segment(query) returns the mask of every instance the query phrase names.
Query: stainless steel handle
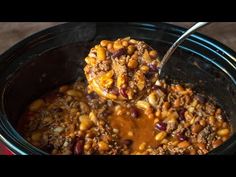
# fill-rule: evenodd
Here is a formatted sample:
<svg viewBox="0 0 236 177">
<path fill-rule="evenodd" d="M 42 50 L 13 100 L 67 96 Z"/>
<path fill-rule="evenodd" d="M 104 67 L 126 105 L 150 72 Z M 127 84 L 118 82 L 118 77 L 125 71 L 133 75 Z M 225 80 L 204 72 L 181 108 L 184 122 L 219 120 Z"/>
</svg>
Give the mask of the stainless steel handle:
<svg viewBox="0 0 236 177">
<path fill-rule="evenodd" d="M 169 49 L 164 56 L 159 66 L 159 74 L 160 76 L 163 67 L 169 59 L 179 45 L 189 36 L 197 30 L 211 23 L 207 22 L 198 22 L 189 29 L 180 37 L 178 39 Z"/>
</svg>

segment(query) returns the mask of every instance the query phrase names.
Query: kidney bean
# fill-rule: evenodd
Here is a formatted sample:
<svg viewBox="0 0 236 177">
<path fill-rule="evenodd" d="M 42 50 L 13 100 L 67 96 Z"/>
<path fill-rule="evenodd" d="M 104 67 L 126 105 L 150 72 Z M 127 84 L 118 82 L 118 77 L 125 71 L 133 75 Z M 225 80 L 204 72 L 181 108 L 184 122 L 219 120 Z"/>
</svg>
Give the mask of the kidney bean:
<svg viewBox="0 0 236 177">
<path fill-rule="evenodd" d="M 128 146 L 132 145 L 133 141 L 130 139 L 126 139 L 122 141 L 122 143 Z"/>
<path fill-rule="evenodd" d="M 196 101 L 197 100 L 202 104 L 204 104 L 206 102 L 206 98 L 204 96 L 197 94 L 195 97 Z"/>
<path fill-rule="evenodd" d="M 77 140 L 77 141 L 74 147 L 74 154 L 79 155 L 81 155 L 83 153 L 83 149 L 84 141 L 82 140 Z"/>
<path fill-rule="evenodd" d="M 118 57 L 118 58 L 123 55 L 126 54 L 126 50 L 123 48 L 120 49 L 113 53 L 111 57 L 114 58 Z"/>
<path fill-rule="evenodd" d="M 128 98 L 128 96 L 126 92 L 126 88 L 121 88 L 120 91 L 120 93 L 123 97 Z"/>
<path fill-rule="evenodd" d="M 157 122 L 155 126 L 155 128 L 159 130 L 164 131 L 166 130 L 167 124 L 163 122 Z"/>
<path fill-rule="evenodd" d="M 184 116 L 186 109 L 185 108 L 181 108 L 178 112 L 179 117 L 178 120 L 181 121 L 185 120 L 185 116 Z"/>
<path fill-rule="evenodd" d="M 133 118 L 138 118 L 140 114 L 138 109 L 134 107 L 133 106 L 130 110 L 131 116 Z"/>
</svg>

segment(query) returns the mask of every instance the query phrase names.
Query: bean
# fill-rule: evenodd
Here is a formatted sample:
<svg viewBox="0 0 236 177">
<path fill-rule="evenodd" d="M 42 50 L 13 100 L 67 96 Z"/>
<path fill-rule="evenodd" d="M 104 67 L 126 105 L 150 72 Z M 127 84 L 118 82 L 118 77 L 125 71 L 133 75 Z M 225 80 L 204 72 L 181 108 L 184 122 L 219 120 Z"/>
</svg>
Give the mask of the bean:
<svg viewBox="0 0 236 177">
<path fill-rule="evenodd" d="M 100 45 L 103 47 L 105 47 L 111 42 L 107 40 L 102 40 L 100 43 Z"/>
<path fill-rule="evenodd" d="M 117 83 L 116 84 L 118 88 L 122 88 L 120 87 L 125 84 L 127 79 L 127 76 L 123 74 L 119 75 L 118 75 L 117 79 Z"/>
<path fill-rule="evenodd" d="M 175 120 L 179 117 L 177 112 L 175 111 L 168 111 L 168 119 L 171 120 Z"/>
<path fill-rule="evenodd" d="M 209 124 L 213 126 L 215 125 L 215 121 L 216 121 L 214 116 L 209 116 L 208 119 Z"/>
<path fill-rule="evenodd" d="M 126 139 L 122 141 L 123 143 L 124 144 L 128 146 L 132 145 L 133 141 L 130 139 Z"/>
<path fill-rule="evenodd" d="M 174 107 L 177 108 L 180 106 L 180 99 L 176 99 L 173 104 Z"/>
<path fill-rule="evenodd" d="M 175 146 L 180 142 L 177 140 L 176 140 L 172 142 L 172 145 Z"/>
<path fill-rule="evenodd" d="M 222 137 L 222 141 L 225 142 L 228 138 L 229 137 Z"/>
<path fill-rule="evenodd" d="M 162 106 L 162 110 L 168 111 L 166 110 L 168 110 L 170 106 L 169 102 L 164 102 Z"/>
<path fill-rule="evenodd" d="M 114 95 L 119 96 L 119 92 L 118 88 L 115 87 L 111 89 L 110 92 L 110 93 Z"/>
<path fill-rule="evenodd" d="M 129 42 L 133 44 L 137 44 L 139 42 L 134 39 L 130 39 Z"/>
<path fill-rule="evenodd" d="M 129 45 L 127 49 L 127 53 L 130 55 L 132 55 L 134 53 L 135 49 L 136 49 L 134 45 Z"/>
<path fill-rule="evenodd" d="M 89 119 L 95 124 L 97 124 L 97 120 L 98 121 L 96 116 L 94 112 L 93 111 L 89 113 Z"/>
<path fill-rule="evenodd" d="M 196 155 L 196 153 L 197 153 L 195 149 L 190 149 L 190 150 L 189 154 L 192 155 Z"/>
<path fill-rule="evenodd" d="M 207 150 L 205 149 L 206 147 L 204 143 L 197 143 L 198 148 L 202 150 Z"/>
<path fill-rule="evenodd" d="M 163 84 L 162 83 L 160 80 L 157 80 L 154 86 L 154 87 L 157 86 L 156 89 L 160 88 Z"/>
<path fill-rule="evenodd" d="M 188 141 L 187 141 L 183 141 L 179 143 L 178 146 L 180 148 L 186 148 L 191 145 L 190 144 Z"/>
<path fill-rule="evenodd" d="M 122 48 L 118 50 L 113 53 L 111 57 L 114 58 L 118 58 L 125 54 L 126 54 L 126 50 L 123 48 Z"/>
<path fill-rule="evenodd" d="M 204 127 L 206 126 L 206 121 L 203 119 L 199 121 L 200 125 Z"/>
<path fill-rule="evenodd" d="M 204 96 L 197 94 L 195 97 L 195 99 L 201 103 L 202 104 L 204 104 L 206 102 L 206 98 Z"/>
<path fill-rule="evenodd" d="M 128 67 L 132 69 L 133 69 L 137 68 L 138 64 L 138 61 L 134 59 L 130 59 L 128 63 Z"/>
<path fill-rule="evenodd" d="M 107 45 L 107 48 L 110 52 L 114 50 L 113 47 L 112 41 L 111 43 L 110 41 Z"/>
<path fill-rule="evenodd" d="M 191 129 L 193 133 L 197 133 L 201 131 L 203 127 L 199 124 L 194 124 L 191 128 Z"/>
<path fill-rule="evenodd" d="M 79 130 L 77 134 L 79 138 L 80 137 L 84 137 L 85 136 L 85 132 L 80 130 Z"/>
<path fill-rule="evenodd" d="M 132 131 L 128 131 L 128 135 L 129 137 L 133 137 L 134 133 Z"/>
<path fill-rule="evenodd" d="M 190 127 L 190 123 L 189 122 L 185 122 L 184 124 L 184 128 L 186 128 Z"/>
<path fill-rule="evenodd" d="M 162 141 L 167 135 L 168 134 L 164 131 L 159 132 L 155 137 L 155 140 L 158 141 Z"/>
<path fill-rule="evenodd" d="M 128 37 L 123 38 L 123 40 L 128 41 L 130 40 L 130 36 L 126 36 Z"/>
<path fill-rule="evenodd" d="M 78 140 L 75 145 L 74 148 L 74 154 L 77 155 L 81 155 L 83 153 L 84 141 L 82 140 Z"/>
<path fill-rule="evenodd" d="M 178 111 L 179 119 L 181 121 L 185 120 L 185 115 L 184 117 L 186 110 L 187 109 L 183 108 Z"/>
<path fill-rule="evenodd" d="M 109 148 L 108 144 L 103 141 L 99 141 L 98 143 L 99 151 L 105 151 L 109 150 Z"/>
<path fill-rule="evenodd" d="M 122 46 L 127 47 L 129 45 L 128 41 L 124 40 L 122 42 Z"/>
<path fill-rule="evenodd" d="M 155 126 L 157 122 L 158 123 L 160 120 L 157 118 L 155 118 L 153 122 L 154 122 L 154 124 Z"/>
<path fill-rule="evenodd" d="M 183 133 L 179 135 L 179 139 L 180 141 L 184 141 L 188 139 L 185 135 L 184 133 Z"/>
<path fill-rule="evenodd" d="M 144 151 L 146 147 L 147 144 L 144 142 L 139 145 L 139 149 L 140 151 Z"/>
<path fill-rule="evenodd" d="M 59 88 L 59 92 L 62 93 L 68 90 L 69 86 L 68 85 L 64 85 Z"/>
<path fill-rule="evenodd" d="M 102 120 L 99 120 L 98 124 L 101 126 L 104 126 L 105 124 L 106 123 Z"/>
<path fill-rule="evenodd" d="M 112 78 L 113 74 L 114 76 L 114 72 L 115 71 L 111 70 L 107 72 L 100 78 L 105 79 Z"/>
<path fill-rule="evenodd" d="M 91 143 L 86 143 L 84 146 L 84 150 L 87 151 L 91 148 Z"/>
<path fill-rule="evenodd" d="M 191 107 L 190 108 L 192 109 L 196 107 L 198 103 L 197 104 L 197 100 L 193 100 L 192 104 L 191 102 Z"/>
<path fill-rule="evenodd" d="M 91 132 L 86 133 L 85 138 L 94 138 L 96 136 L 94 132 L 90 131 Z"/>
<path fill-rule="evenodd" d="M 123 48 L 123 44 L 122 46 L 121 41 L 115 41 L 113 45 L 113 47 L 115 50 L 119 50 L 119 49 Z"/>
<path fill-rule="evenodd" d="M 140 114 L 138 109 L 134 107 L 133 106 L 130 110 L 131 116 L 133 118 L 138 118 Z"/>
<path fill-rule="evenodd" d="M 136 81 L 136 85 L 141 92 L 145 86 L 146 81 L 145 83 L 145 77 L 143 73 L 139 70 L 139 71 L 136 72 L 134 76 L 134 80 Z"/>
<path fill-rule="evenodd" d="M 195 108 L 191 106 L 191 107 L 188 108 L 188 112 L 193 113 Z"/>
<path fill-rule="evenodd" d="M 153 109 L 151 108 L 149 108 L 145 110 L 144 113 L 145 114 L 147 115 L 149 119 L 154 119 L 155 115 L 154 116 Z"/>
<path fill-rule="evenodd" d="M 100 61 L 102 61 L 106 59 L 106 52 L 104 48 L 100 46 L 97 48 L 97 59 Z"/>
<path fill-rule="evenodd" d="M 161 112 L 161 117 L 160 115 L 161 119 L 165 119 L 168 115 L 169 112 L 164 110 L 164 111 Z"/>
<path fill-rule="evenodd" d="M 222 112 L 223 111 L 219 108 L 218 107 L 215 113 L 215 115 L 220 115 Z"/>
<path fill-rule="evenodd" d="M 192 118 L 189 123 L 191 124 L 189 125 L 193 125 L 195 121 L 195 118 Z"/>
<path fill-rule="evenodd" d="M 117 134 L 118 132 L 119 134 L 119 129 L 113 128 L 113 132 Z"/>
<path fill-rule="evenodd" d="M 145 62 L 150 63 L 151 63 L 152 60 L 151 59 L 147 50 L 146 48 L 145 50 L 142 57 L 143 58 Z"/>
<path fill-rule="evenodd" d="M 38 99 L 34 101 L 33 101 L 29 107 L 29 110 L 34 112 L 39 110 L 45 103 L 42 99 Z"/>
<path fill-rule="evenodd" d="M 167 144 L 168 142 L 168 140 L 167 139 L 163 139 L 160 143 L 161 144 Z"/>
<path fill-rule="evenodd" d="M 156 129 L 158 130 L 165 131 L 167 126 L 167 124 L 163 122 L 157 122 L 155 126 Z"/>
<path fill-rule="evenodd" d="M 119 91 L 120 93 L 124 98 L 128 99 L 127 89 L 123 87 L 123 89 L 122 87 Z"/>
<path fill-rule="evenodd" d="M 138 102 L 137 100 L 136 106 L 140 109 L 146 110 L 146 109 L 150 108 L 150 104 L 148 102 L 139 100 Z"/>
<path fill-rule="evenodd" d="M 176 85 L 174 90 L 178 92 L 184 91 L 184 88 L 180 85 Z"/>
<path fill-rule="evenodd" d="M 187 121 L 191 121 L 193 118 L 193 116 L 190 112 L 186 111 L 185 112 L 184 116 Z"/>
<path fill-rule="evenodd" d="M 91 57 L 87 57 L 86 56 L 85 61 L 88 65 L 95 66 L 96 64 L 96 58 Z"/>
<path fill-rule="evenodd" d="M 224 142 L 220 139 L 217 140 L 212 142 L 213 149 L 214 148 L 215 148 L 221 145 L 221 144 Z"/>
<path fill-rule="evenodd" d="M 80 116 L 79 119 L 81 122 L 89 118 L 90 117 L 86 114 L 84 114 Z"/>
<path fill-rule="evenodd" d="M 88 105 L 84 102 L 81 101 L 80 104 L 80 109 L 84 112 L 88 113 L 90 109 L 89 109 Z"/>
<path fill-rule="evenodd" d="M 228 128 L 223 128 L 225 129 L 221 129 L 217 131 L 217 135 L 222 136 L 220 137 L 225 136 L 229 135 L 230 132 Z"/>
<path fill-rule="evenodd" d="M 151 64 L 148 64 L 149 70 L 150 72 L 148 73 L 152 75 L 151 76 L 159 71 L 159 66 L 158 68 L 157 64 L 150 63 Z"/>
<path fill-rule="evenodd" d="M 109 78 L 104 78 L 106 79 L 103 79 L 100 83 L 103 88 L 107 88 L 107 89 L 111 88 L 111 87 L 113 83 L 113 79 Z"/>
<path fill-rule="evenodd" d="M 140 69 L 143 73 L 147 73 L 149 71 L 149 67 L 145 65 L 144 65 L 140 67 Z"/>
<path fill-rule="evenodd" d="M 56 133 L 61 133 L 64 129 L 65 128 L 59 126 L 55 128 L 54 131 Z"/>
<path fill-rule="evenodd" d="M 124 109 L 121 109 L 117 111 L 116 114 L 118 116 L 124 115 L 126 113 Z"/>
<path fill-rule="evenodd" d="M 151 50 L 150 52 L 149 50 L 149 54 L 152 59 L 156 59 L 157 57 L 157 51 L 155 50 Z"/>
<path fill-rule="evenodd" d="M 158 118 L 162 117 L 161 116 L 161 110 L 159 109 L 155 112 L 155 116 Z"/>
<path fill-rule="evenodd" d="M 82 93 L 79 91 L 72 89 L 70 91 L 69 89 L 66 93 L 67 95 L 75 97 L 82 97 Z"/>
<path fill-rule="evenodd" d="M 84 131 L 89 129 L 93 126 L 93 122 L 87 118 L 85 119 L 80 119 L 81 121 L 80 126 L 80 130 Z"/>
<path fill-rule="evenodd" d="M 221 128 L 223 123 L 221 121 L 217 121 L 215 124 L 217 128 Z"/>
<path fill-rule="evenodd" d="M 149 103 L 154 107 L 156 107 L 158 103 L 158 96 L 155 92 L 151 92 L 151 94 L 149 94 L 148 99 Z"/>
</svg>

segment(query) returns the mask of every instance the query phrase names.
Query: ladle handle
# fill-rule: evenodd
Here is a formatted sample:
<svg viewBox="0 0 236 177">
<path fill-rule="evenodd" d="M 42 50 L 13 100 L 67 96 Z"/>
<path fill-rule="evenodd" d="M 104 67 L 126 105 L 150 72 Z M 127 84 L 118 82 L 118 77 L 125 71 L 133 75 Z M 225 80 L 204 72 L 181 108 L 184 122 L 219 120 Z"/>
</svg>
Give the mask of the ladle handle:
<svg viewBox="0 0 236 177">
<path fill-rule="evenodd" d="M 189 36 L 197 30 L 203 27 L 208 24 L 210 23 L 208 22 L 198 22 L 189 29 L 180 37 L 178 39 L 169 49 L 166 53 L 161 61 L 160 65 L 159 66 L 159 76 L 161 73 L 161 71 L 163 67 L 169 59 L 178 46 Z"/>
</svg>

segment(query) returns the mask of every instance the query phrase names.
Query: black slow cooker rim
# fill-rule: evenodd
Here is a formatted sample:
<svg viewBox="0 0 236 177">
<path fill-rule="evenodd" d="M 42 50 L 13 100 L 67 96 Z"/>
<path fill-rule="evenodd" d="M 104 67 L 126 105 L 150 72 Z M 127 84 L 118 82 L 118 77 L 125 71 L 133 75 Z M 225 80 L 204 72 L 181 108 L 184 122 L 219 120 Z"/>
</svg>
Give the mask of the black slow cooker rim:
<svg viewBox="0 0 236 177">
<path fill-rule="evenodd" d="M 48 38 L 55 36 L 60 33 L 68 31 L 74 28 L 74 27 L 79 24 L 75 23 L 66 23 L 54 26 L 36 33 L 26 38 L 19 42 L 3 53 L 0 57 L 0 66 L 2 62 L 7 62 L 8 64 L 11 62 L 11 58 L 14 58 L 15 55 L 19 54 L 24 47 L 44 38 Z M 233 50 L 216 40 L 199 33 L 195 33 L 188 38 L 194 40 L 201 42 L 205 45 L 216 50 L 221 55 L 227 58 L 231 65 L 232 66 L 236 67 L 236 62 L 235 58 L 236 54 Z M 0 130 L 0 138 L 9 149 L 16 154 L 20 154 L 24 155 L 33 153 L 40 154 L 48 154 L 33 146 L 26 141 L 20 136 L 19 138 L 24 140 L 27 145 L 29 145 L 29 149 L 25 151 L 25 147 L 16 147 L 14 144 L 14 138 L 10 137 L 11 141 L 7 140 L 6 128 L 0 125 L 2 130 Z M 165 30 L 173 33 L 174 32 L 180 35 L 187 29 L 170 24 L 164 23 L 135 23 L 128 23 L 126 24 L 137 26 L 150 30 L 153 28 L 161 28 Z M 236 136 L 235 134 L 221 146 L 213 150 L 209 154 L 227 153 L 228 150 L 236 146 Z M 11 125 L 8 121 L 7 121 L 13 132 L 15 131 L 16 134 L 19 135 Z"/>
</svg>

